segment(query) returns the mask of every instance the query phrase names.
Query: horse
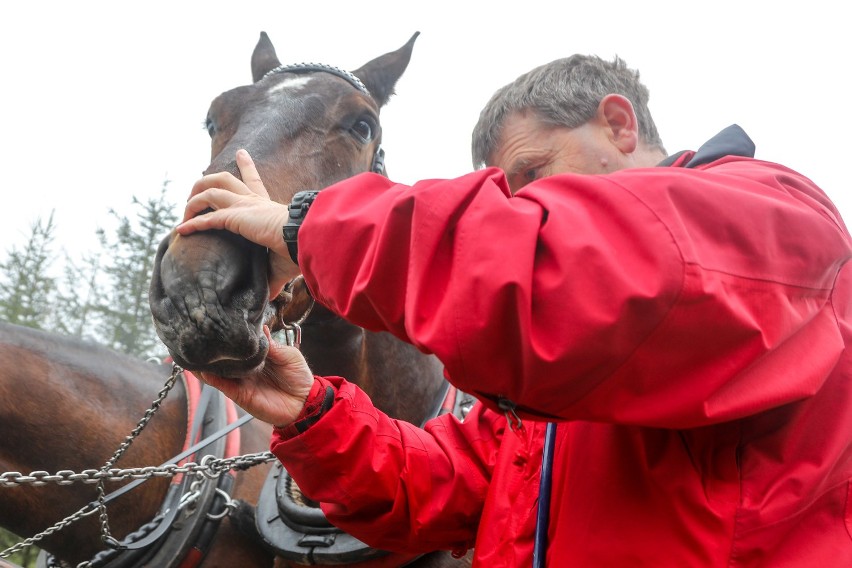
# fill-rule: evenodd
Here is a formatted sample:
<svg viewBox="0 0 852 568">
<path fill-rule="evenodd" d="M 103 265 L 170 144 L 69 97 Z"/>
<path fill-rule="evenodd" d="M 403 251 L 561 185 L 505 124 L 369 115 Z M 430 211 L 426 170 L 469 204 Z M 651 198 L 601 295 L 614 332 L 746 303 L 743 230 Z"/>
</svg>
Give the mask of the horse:
<svg viewBox="0 0 852 568">
<path fill-rule="evenodd" d="M 386 414 L 418 425 L 434 415 L 447 388 L 440 361 L 387 333 L 368 331 L 347 322 L 311 300 L 303 280 L 297 279 L 273 302 L 268 301 L 266 250 L 226 231 L 206 231 L 183 236 L 173 232 L 163 240 L 156 255 L 149 295 L 156 331 L 177 364 L 193 371 L 206 371 L 237 378 L 261 368 L 269 347 L 262 326 L 278 331 L 290 321 L 300 324 L 301 349 L 315 374 L 342 376 L 359 385 Z M 252 156 L 272 200 L 287 204 L 299 190 L 320 189 L 364 171 L 385 172 L 379 111 L 392 96 L 396 84 L 408 65 L 418 31 L 402 47 L 373 59 L 351 72 L 326 64 L 309 63 L 282 65 L 267 34 L 262 31 L 251 57 L 252 84 L 231 89 L 214 98 L 205 120 L 211 139 L 211 161 L 203 173 L 228 172 L 240 177 L 235 161 L 236 149 L 245 148 Z M 469 566 L 469 559 L 452 559 L 448 551 L 437 551 L 417 561 L 410 566 Z"/>
<path fill-rule="evenodd" d="M 9 472 L 84 472 L 98 469 L 120 447 L 165 386 L 173 368 L 169 365 L 152 363 L 62 335 L 2 323 L 0 327 L 0 461 L 0 471 L 6 479 Z M 77 481 L 66 485 L 47 478 L 43 485 L 0 486 L 0 526 L 18 535 L 33 535 L 99 500 L 95 486 Z M 120 468 L 157 466 L 180 454 L 186 444 L 192 388 L 190 382 L 174 381 L 174 386 L 114 466 Z M 106 503 L 108 525 L 115 539 L 123 539 L 153 519 L 175 485 L 166 477 L 153 477 Z M 201 565 L 205 568 L 243 566 L 248 568 L 273 566 L 273 555 L 238 527 L 229 514 L 219 521 L 214 535 Z M 35 544 L 65 566 L 78 564 L 108 550 L 101 540 L 102 529 L 98 513 L 70 523 Z M 242 501 L 254 506 L 269 468 L 268 463 L 233 472 L 233 487 L 226 488 L 232 502 Z M 253 419 L 240 427 L 239 454 L 256 454 L 267 449 L 271 426 Z M 107 491 L 127 486 L 125 481 L 104 483 Z M 172 566 L 177 564 L 154 561 L 149 566 Z M 121 566 L 141 566 L 123 560 Z M 190 518 L 181 519 L 187 529 Z M 214 420 L 212 412 L 204 420 Z M 73 479 L 57 473 L 57 478 Z M 197 519 L 205 519 L 203 509 Z M 187 557 L 199 553 L 189 550 Z"/>
</svg>

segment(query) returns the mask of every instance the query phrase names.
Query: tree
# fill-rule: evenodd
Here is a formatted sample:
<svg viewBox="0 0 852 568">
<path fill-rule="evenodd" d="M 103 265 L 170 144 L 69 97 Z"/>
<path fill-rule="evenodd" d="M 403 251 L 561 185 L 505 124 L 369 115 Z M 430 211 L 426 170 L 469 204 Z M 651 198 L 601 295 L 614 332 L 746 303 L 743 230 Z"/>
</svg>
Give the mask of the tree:
<svg viewBox="0 0 852 568">
<path fill-rule="evenodd" d="M 62 284 L 56 291 L 54 306 L 54 332 L 96 342 L 95 330 L 101 317 L 98 299 L 103 293 L 101 259 L 103 252 L 86 253 L 82 259 L 82 264 L 77 264 L 66 255 Z"/>
<path fill-rule="evenodd" d="M 107 252 L 108 262 L 101 264 L 101 269 L 107 284 L 98 298 L 98 308 L 101 317 L 98 325 L 101 342 L 113 349 L 141 357 L 160 356 L 166 354 L 153 326 L 148 298 L 148 291 L 153 269 L 153 261 L 160 241 L 177 222 L 174 204 L 168 203 L 165 198 L 168 181 L 163 184 L 159 197 L 143 202 L 134 197 L 133 204 L 141 209 L 136 216 L 135 223 L 128 217 L 120 216 L 114 211 L 109 211 L 119 222 L 114 241 L 108 238 L 105 231 L 99 230 L 98 234 L 103 250 Z"/>
<path fill-rule="evenodd" d="M 32 230 L 28 241 L 21 251 L 15 245 L 9 250 L 7 260 L 0 264 L 0 318 L 11 323 L 38 328 L 43 328 L 47 326 L 52 316 L 51 297 L 55 290 L 56 280 L 48 274 L 54 258 L 51 248 L 54 236 L 53 211 L 45 224 L 40 218 L 32 225 Z"/>
<path fill-rule="evenodd" d="M 55 226 L 52 213 L 46 223 L 39 219 L 34 223 L 27 244 L 22 248 L 12 246 L 5 261 L 0 263 L 0 320 L 59 333 L 99 343 L 116 350 L 143 358 L 162 358 L 167 354 L 154 329 L 148 301 L 148 291 L 156 251 L 161 240 L 176 223 L 175 206 L 164 199 L 169 181 L 164 181 L 159 196 L 142 201 L 133 196 L 132 203 L 137 209 L 135 217 L 122 216 L 113 210 L 108 211 L 118 223 L 114 234 L 100 228 L 96 231 L 102 250 L 83 255 L 81 263 L 74 263 L 66 253 L 62 280 L 50 275 L 57 259 L 52 250 Z"/>
</svg>

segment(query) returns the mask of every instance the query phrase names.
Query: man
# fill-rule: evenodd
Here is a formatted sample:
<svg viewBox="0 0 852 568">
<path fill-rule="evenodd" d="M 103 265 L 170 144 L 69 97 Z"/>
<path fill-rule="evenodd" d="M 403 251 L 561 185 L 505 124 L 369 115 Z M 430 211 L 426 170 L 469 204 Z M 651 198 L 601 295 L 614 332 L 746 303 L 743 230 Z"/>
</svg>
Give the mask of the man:
<svg viewBox="0 0 852 568">
<path fill-rule="evenodd" d="M 274 345 L 265 372 L 241 381 L 204 376 L 250 412 L 277 426 L 271 447 L 308 496 L 321 501 L 330 521 L 374 546 L 408 551 L 474 548 L 477 566 L 529 566 L 532 559 L 545 422 L 556 423 L 546 555 L 547 566 L 852 566 L 852 387 L 849 351 L 852 241 L 836 208 L 810 180 L 782 166 L 753 159 L 753 144 L 738 126 L 729 127 L 697 150 L 667 157 L 647 107 L 648 91 L 623 61 L 576 55 L 535 69 L 498 91 L 483 111 L 473 137 L 474 164 L 488 166 L 456 180 L 429 180 L 407 187 L 368 173 L 334 185 L 318 195 L 298 235 L 299 265 L 316 300 L 361 326 L 393 333 L 440 357 L 452 382 L 481 401 L 463 424 L 445 415 L 420 430 L 382 415 L 359 389 L 339 378 L 313 377 L 296 350 Z M 221 227 L 269 247 L 274 287 L 297 272 L 280 235 L 287 208 L 270 202 L 247 153 L 236 155 L 246 184 L 225 173 L 205 177 L 195 186 L 180 233 Z"/>
</svg>

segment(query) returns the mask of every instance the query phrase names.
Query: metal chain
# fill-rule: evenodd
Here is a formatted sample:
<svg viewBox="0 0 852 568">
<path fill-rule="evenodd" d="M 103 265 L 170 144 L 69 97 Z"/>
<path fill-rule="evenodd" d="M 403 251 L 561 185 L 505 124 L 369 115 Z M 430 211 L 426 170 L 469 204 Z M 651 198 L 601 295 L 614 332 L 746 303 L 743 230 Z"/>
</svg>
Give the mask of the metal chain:
<svg viewBox="0 0 852 568">
<path fill-rule="evenodd" d="M 112 467 L 138 436 L 159 408 L 183 370 L 175 364 L 171 375 L 148 410 L 131 433 L 99 471 L 91 469 L 76 473 L 70 470 L 62 470 L 52 475 L 44 471 L 34 471 L 28 477 L 18 472 L 7 472 L 0 474 L 0 487 L 13 487 L 25 485 L 42 486 L 51 483 L 67 485 L 77 482 L 98 484 L 98 496 L 97 507 L 93 507 L 91 503 L 39 533 L 20 542 L 0 552 L 0 558 L 6 558 L 63 529 L 73 523 L 96 512 L 100 514 L 102 540 L 111 548 L 116 549 L 121 545 L 110 535 L 105 502 L 104 484 L 108 481 L 119 481 L 127 479 L 144 479 L 156 477 L 172 477 L 179 474 L 203 476 L 213 479 L 230 470 L 243 470 L 278 459 L 269 451 L 218 459 L 211 455 L 203 456 L 201 463 L 187 462 L 182 466 L 170 463 L 160 467 L 150 466 L 122 469 Z M 89 562 L 83 562 L 77 568 L 88 566 Z"/>
<path fill-rule="evenodd" d="M 129 435 L 125 439 L 113 455 L 101 468 L 101 472 L 109 471 L 125 452 L 146 426 L 153 416 L 159 409 L 163 401 L 174 386 L 183 369 L 174 363 L 171 375 L 167 380 L 164 386 L 159 392 L 157 397 Z M 101 526 L 101 539 L 108 547 L 116 549 L 122 548 L 121 543 L 113 537 L 110 531 L 108 515 L 105 501 L 106 497 L 105 480 L 100 478 L 97 485 L 99 518 Z"/>
<path fill-rule="evenodd" d="M 7 482 L 6 487 L 30 484 L 37 486 L 45 485 L 52 480 L 61 485 L 67 485 L 79 481 L 90 484 L 100 480 L 113 481 L 159 477 L 172 477 L 179 474 L 194 475 L 203 475 L 213 479 L 225 472 L 232 470 L 244 471 L 252 467 L 273 461 L 277 459 L 271 452 L 265 451 L 228 458 L 217 458 L 209 455 L 204 457 L 200 463 L 188 462 L 181 466 L 171 464 L 161 467 L 142 467 L 119 470 L 115 469 L 105 473 L 94 470 L 86 470 L 80 474 L 62 475 L 34 475 L 47 472 L 35 472 L 30 476 L 24 476 L 13 472 L 9 475 L 18 476 L 14 482 Z M 77 521 L 100 510 L 90 504 L 56 523 L 42 532 L 0 552 L 0 558 L 6 558 L 61 530 Z"/>
<path fill-rule="evenodd" d="M 103 542 L 112 548 L 116 548 L 120 543 L 110 535 L 105 499 L 105 478 L 104 474 L 109 472 L 114 464 L 119 459 L 145 427 L 159 408 L 169 392 L 173 387 L 182 370 L 178 365 L 174 364 L 172 372 L 156 398 L 132 431 L 101 469 L 99 478 L 97 479 L 98 505 L 96 509 L 91 509 L 88 505 L 43 531 L 0 553 L 0 558 L 4 558 L 43 539 L 76 521 L 97 511 L 99 512 Z M 44 472 L 33 472 L 40 474 Z"/>
<path fill-rule="evenodd" d="M 265 451 L 228 458 L 216 458 L 204 463 L 186 462 L 181 466 L 169 464 L 159 467 L 149 466 L 120 469 L 116 468 L 106 471 L 89 469 L 78 473 L 68 470 L 62 470 L 53 475 L 43 471 L 35 471 L 28 475 L 24 475 L 18 472 L 9 472 L 0 474 L 0 487 L 13 487 L 25 485 L 42 486 L 52 483 L 59 485 L 68 485 L 78 482 L 85 484 L 94 484 L 103 481 L 120 481 L 130 479 L 173 477 L 179 474 L 204 474 L 210 477 L 215 477 L 228 470 L 244 470 L 276 459 L 271 452 Z"/>
<path fill-rule="evenodd" d="M 96 512 L 97 508 L 92 508 L 88 505 L 56 523 L 52 526 L 39 533 L 20 542 L 0 552 L 0 558 L 7 558 L 14 554 L 32 546 L 44 538 L 58 532 L 77 521 Z"/>
</svg>

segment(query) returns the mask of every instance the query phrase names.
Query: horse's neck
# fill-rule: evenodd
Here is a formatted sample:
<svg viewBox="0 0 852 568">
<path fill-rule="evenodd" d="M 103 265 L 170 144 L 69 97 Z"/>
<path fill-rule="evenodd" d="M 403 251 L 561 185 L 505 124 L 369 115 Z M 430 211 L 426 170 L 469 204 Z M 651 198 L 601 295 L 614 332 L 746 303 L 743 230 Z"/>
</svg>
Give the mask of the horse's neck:
<svg viewBox="0 0 852 568">
<path fill-rule="evenodd" d="M 437 399 L 445 392 L 445 383 L 442 364 L 433 356 L 425 355 L 410 344 L 402 342 L 388 333 L 377 333 L 365 332 L 365 354 L 369 369 L 365 390 L 371 397 L 375 405 L 389 415 L 419 425 L 434 412 L 441 401 Z"/>
<path fill-rule="evenodd" d="M 388 415 L 419 425 L 433 408 L 440 402 L 436 400 L 443 391 L 444 381 L 441 364 L 436 358 L 424 354 L 411 345 L 400 340 L 387 333 L 374 333 L 341 321 L 306 330 L 303 335 L 302 350 L 315 374 L 340 376 L 357 385 L 369 395 L 374 405 Z"/>
</svg>

